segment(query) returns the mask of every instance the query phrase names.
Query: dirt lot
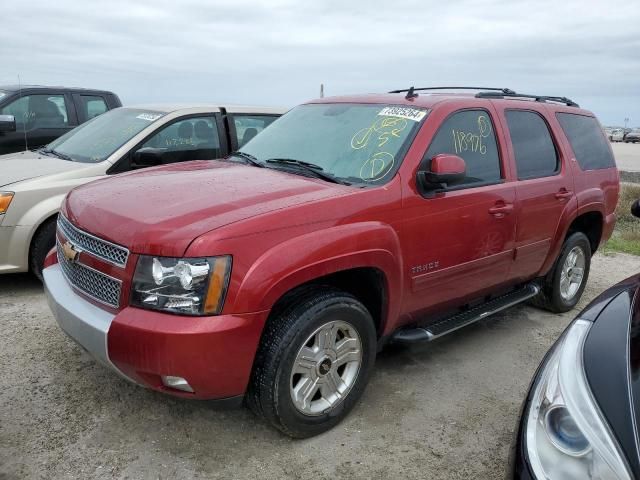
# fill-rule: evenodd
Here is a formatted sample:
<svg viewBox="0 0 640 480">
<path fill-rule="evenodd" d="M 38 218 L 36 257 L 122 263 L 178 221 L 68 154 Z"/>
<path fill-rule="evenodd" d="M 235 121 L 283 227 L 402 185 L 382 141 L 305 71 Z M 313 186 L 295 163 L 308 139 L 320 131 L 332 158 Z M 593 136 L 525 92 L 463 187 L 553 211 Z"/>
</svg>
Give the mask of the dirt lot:
<svg viewBox="0 0 640 480">
<path fill-rule="evenodd" d="M 137 387 L 99 366 L 61 333 L 47 307 L 41 286 L 27 275 L 0 276 L 0 456 L 0 479 L 37 478 L 243 478 L 252 479 L 291 478 L 406 478 L 489 479 L 502 477 L 513 430 L 524 393 L 539 360 L 577 311 L 557 316 L 527 306 L 517 307 L 453 334 L 433 344 L 379 355 L 376 371 L 360 405 L 343 424 L 323 435 L 306 441 L 291 441 L 258 421 L 246 410 L 219 411 L 204 402 L 181 401 Z M 640 271 L 640 257 L 618 254 L 594 257 L 591 277 L 580 308 L 598 293 L 619 280 Z"/>
<path fill-rule="evenodd" d="M 612 144 L 612 146 L 618 167 L 621 171 L 632 172 L 640 172 L 640 143 L 632 144 L 634 143 L 621 143 L 617 142 Z"/>
</svg>

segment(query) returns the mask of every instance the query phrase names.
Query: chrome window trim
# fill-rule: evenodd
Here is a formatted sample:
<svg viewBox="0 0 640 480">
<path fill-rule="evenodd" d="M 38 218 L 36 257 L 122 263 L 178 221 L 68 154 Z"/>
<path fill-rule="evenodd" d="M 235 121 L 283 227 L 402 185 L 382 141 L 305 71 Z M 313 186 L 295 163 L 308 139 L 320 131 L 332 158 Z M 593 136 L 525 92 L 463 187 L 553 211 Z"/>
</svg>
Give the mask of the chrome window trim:
<svg viewBox="0 0 640 480">
<path fill-rule="evenodd" d="M 125 268 L 130 254 L 130 252 L 127 248 L 108 241 L 98 237 L 76 227 L 61 213 L 58 216 L 57 225 L 67 239 L 76 246 L 81 248 L 85 252 L 110 264 L 121 268 Z M 124 253 L 125 257 L 122 263 L 115 261 L 96 252 L 68 234 L 68 229 L 75 233 L 89 237 L 97 241 L 105 244 Z"/>
</svg>

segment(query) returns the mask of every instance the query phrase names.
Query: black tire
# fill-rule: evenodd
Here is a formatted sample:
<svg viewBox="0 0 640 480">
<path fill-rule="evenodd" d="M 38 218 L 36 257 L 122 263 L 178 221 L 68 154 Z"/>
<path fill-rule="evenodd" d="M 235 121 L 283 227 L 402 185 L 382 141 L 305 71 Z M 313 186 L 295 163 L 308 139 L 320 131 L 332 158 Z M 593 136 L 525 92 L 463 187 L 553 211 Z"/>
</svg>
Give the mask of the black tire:
<svg viewBox="0 0 640 480">
<path fill-rule="evenodd" d="M 42 273 L 44 261 L 47 254 L 55 245 L 56 223 L 56 218 L 52 218 L 44 222 L 35 233 L 31 243 L 29 258 L 29 270 L 42 282 L 43 280 Z"/>
<path fill-rule="evenodd" d="M 246 400 L 249 408 L 285 434 L 295 438 L 306 438 L 329 430 L 341 421 L 355 405 L 364 391 L 374 365 L 376 353 L 376 331 L 371 315 L 361 302 L 351 295 L 328 286 L 310 290 L 306 289 L 289 299 L 287 304 L 270 318 L 263 333 L 256 357 Z M 341 400 L 329 410 L 312 416 L 304 414 L 296 408 L 291 393 L 293 366 L 299 351 L 314 332 L 332 319 L 344 322 L 357 331 L 361 344 L 361 363 L 351 388 Z"/>
<path fill-rule="evenodd" d="M 531 304 L 555 313 L 562 313 L 573 309 L 580 299 L 587 283 L 590 268 L 591 254 L 591 246 L 589 240 L 583 232 L 576 232 L 569 235 L 564 243 L 559 256 L 551 269 L 547 275 L 541 279 L 540 284 L 541 290 L 539 294 L 531 300 Z M 581 285 L 577 291 L 570 300 L 566 300 L 560 293 L 560 283 L 563 266 L 568 255 L 575 247 L 579 247 L 584 252 L 585 263 Z"/>
</svg>

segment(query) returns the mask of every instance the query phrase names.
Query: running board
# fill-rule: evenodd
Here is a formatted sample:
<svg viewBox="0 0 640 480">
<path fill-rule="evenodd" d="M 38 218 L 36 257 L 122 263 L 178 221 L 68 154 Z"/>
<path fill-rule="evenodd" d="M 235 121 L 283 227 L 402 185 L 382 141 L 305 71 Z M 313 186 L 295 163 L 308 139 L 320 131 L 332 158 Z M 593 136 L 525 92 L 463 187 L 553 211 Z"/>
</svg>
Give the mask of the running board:
<svg viewBox="0 0 640 480">
<path fill-rule="evenodd" d="M 429 342 L 484 318 L 522 302 L 537 295 L 540 290 L 538 285 L 531 283 L 520 289 L 503 295 L 466 311 L 450 316 L 426 326 L 399 330 L 391 337 L 391 342 L 401 344 L 411 344 L 416 343 Z"/>
</svg>

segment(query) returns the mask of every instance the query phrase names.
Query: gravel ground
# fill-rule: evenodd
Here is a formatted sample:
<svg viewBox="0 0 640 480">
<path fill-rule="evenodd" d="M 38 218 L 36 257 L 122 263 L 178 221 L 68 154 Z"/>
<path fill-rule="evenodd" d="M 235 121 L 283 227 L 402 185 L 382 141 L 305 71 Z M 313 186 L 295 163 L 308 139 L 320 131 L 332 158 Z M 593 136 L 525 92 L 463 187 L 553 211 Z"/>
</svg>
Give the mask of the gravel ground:
<svg viewBox="0 0 640 480">
<path fill-rule="evenodd" d="M 344 422 L 329 432 L 310 440 L 292 441 L 266 426 L 245 410 L 215 410 L 209 403 L 179 400 L 134 386 L 98 365 L 62 334 L 48 310 L 41 286 L 27 275 L 0 275 L 0 412 L 0 479 L 45 478 L 105 478 L 158 479 L 174 478 L 253 479 L 292 478 L 351 478 L 374 479 L 402 478 L 493 479 L 503 476 L 513 430 L 530 378 L 547 349 L 578 311 L 556 316 L 528 306 L 519 306 L 454 333 L 432 344 L 384 352 L 378 358 L 373 378 L 360 404 Z M 640 270 L 640 257 L 618 254 L 594 257 L 590 279 L 579 309 L 603 289 Z"/>
<path fill-rule="evenodd" d="M 611 144 L 619 171 L 640 173 L 640 143 L 632 144 L 634 143 L 620 143 L 616 142 Z"/>
</svg>

